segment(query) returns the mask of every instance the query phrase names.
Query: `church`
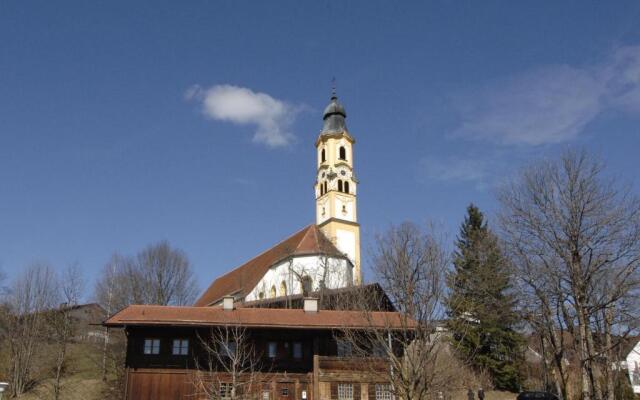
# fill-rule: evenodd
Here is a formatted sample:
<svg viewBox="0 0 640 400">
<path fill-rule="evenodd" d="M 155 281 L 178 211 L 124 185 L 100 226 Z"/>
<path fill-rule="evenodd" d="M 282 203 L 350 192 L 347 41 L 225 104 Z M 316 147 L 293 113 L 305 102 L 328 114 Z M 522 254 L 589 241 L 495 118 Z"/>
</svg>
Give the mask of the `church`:
<svg viewBox="0 0 640 400">
<path fill-rule="evenodd" d="M 351 357 L 349 343 L 340 337 L 343 330 L 388 329 L 399 323 L 400 316 L 377 284 L 363 285 L 360 256 L 360 228 L 357 217 L 357 195 L 358 181 L 354 172 L 354 139 L 346 127 L 346 111 L 334 93 L 323 114 L 323 126 L 316 141 L 315 224 L 307 226 L 243 264 L 214 280 L 192 307 L 132 305 L 122 310 L 103 323 L 107 327 L 124 329 L 127 337 L 126 372 L 126 398 L 140 400 L 234 398 L 287 399 L 388 400 L 390 396 L 383 363 L 380 375 L 363 370 L 362 362 Z M 367 305 L 367 317 L 361 310 L 364 305 L 346 301 L 351 295 L 364 291 L 375 293 L 375 304 Z"/>
</svg>

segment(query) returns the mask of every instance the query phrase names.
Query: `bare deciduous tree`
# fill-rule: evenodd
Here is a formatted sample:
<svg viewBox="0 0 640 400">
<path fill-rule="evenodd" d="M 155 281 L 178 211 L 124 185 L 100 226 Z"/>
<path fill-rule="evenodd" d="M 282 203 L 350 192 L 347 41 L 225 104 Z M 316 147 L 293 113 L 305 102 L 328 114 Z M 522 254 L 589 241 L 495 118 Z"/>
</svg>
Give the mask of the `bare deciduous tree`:
<svg viewBox="0 0 640 400">
<path fill-rule="evenodd" d="M 518 178 L 501 190 L 498 197 L 502 206 L 501 221 L 504 239 L 519 270 L 523 285 L 537 307 L 538 321 L 548 342 L 554 344 L 554 358 L 561 357 L 568 347 L 555 332 L 566 330 L 573 341 L 578 357 L 580 369 L 580 391 L 583 399 L 613 399 L 611 350 L 617 345 L 612 342 L 614 331 L 621 338 L 631 328 L 637 328 L 637 312 L 629 306 L 631 297 L 636 297 L 640 287 L 638 274 L 640 266 L 640 201 L 627 190 L 622 190 L 613 179 L 606 177 L 603 172 L 603 164 L 583 152 L 565 152 L 558 161 L 543 162 L 525 170 Z M 559 360 L 554 360 L 560 386 L 564 379 Z M 603 390 L 600 376 L 608 379 Z"/>
<path fill-rule="evenodd" d="M 259 398 L 261 386 L 264 376 L 261 370 L 261 355 L 257 353 L 246 329 L 238 325 L 228 325 L 210 329 L 207 335 L 199 335 L 199 348 L 203 351 L 193 356 L 196 367 L 194 374 L 194 383 L 197 394 L 206 396 L 207 399 L 255 399 Z"/>
<path fill-rule="evenodd" d="M 71 315 L 74 307 L 78 305 L 81 297 L 84 284 L 81 272 L 77 265 L 72 265 L 65 270 L 57 279 L 57 292 L 56 296 L 61 306 L 57 309 L 49 310 L 46 314 L 47 331 L 50 332 L 49 339 L 54 345 L 55 356 L 53 374 L 53 380 L 51 386 L 52 398 L 56 400 L 60 399 L 62 388 L 62 380 L 66 371 L 69 346 L 72 342 L 76 333 L 76 322 Z"/>
<path fill-rule="evenodd" d="M 370 372 L 378 375 L 378 379 L 391 383 L 389 389 L 397 399 L 425 399 L 451 388 L 452 377 L 460 372 L 441 362 L 447 351 L 446 341 L 437 333 L 437 321 L 442 320 L 445 283 L 445 275 L 448 269 L 449 259 L 438 238 L 430 231 L 423 230 L 410 222 L 390 228 L 385 234 L 377 237 L 372 252 L 372 269 L 379 282 L 400 314 L 398 319 L 389 319 L 388 326 L 382 329 L 377 328 L 374 319 L 381 318 L 374 311 L 368 310 L 363 311 L 364 318 L 370 322 L 371 328 L 357 331 L 347 329 L 341 332 L 343 338 L 355 354 L 364 357 L 363 365 L 370 364 Z M 376 304 L 364 299 L 361 304 Z M 381 361 L 386 367 L 380 368 Z"/>
<path fill-rule="evenodd" d="M 45 312 L 51 308 L 55 303 L 56 296 L 55 275 L 49 266 L 37 264 L 29 267 L 13 282 L 8 296 L 7 307 L 8 345 L 11 359 L 9 370 L 10 387 L 9 396 L 14 397 L 27 391 L 34 383 L 32 372 L 35 355 L 38 345 L 38 341 L 46 327 Z"/>
<path fill-rule="evenodd" d="M 191 305 L 198 293 L 198 288 L 190 264 L 186 255 L 182 250 L 173 248 L 165 241 L 149 246 L 132 258 L 114 254 L 111 260 L 104 268 L 102 276 L 96 284 L 96 297 L 103 306 L 109 304 L 111 309 L 117 310 L 125 307 L 130 304 L 187 305 Z"/>
<path fill-rule="evenodd" d="M 101 276 L 96 283 L 95 290 L 96 299 L 106 311 L 105 320 L 114 313 L 132 304 L 189 305 L 195 300 L 198 290 L 188 258 L 182 250 L 173 248 L 166 242 L 161 242 L 141 250 L 135 257 L 130 257 L 114 254 L 104 268 Z M 105 328 L 105 334 L 101 349 L 102 353 L 101 361 L 103 381 L 108 381 L 109 395 L 120 395 L 123 390 L 125 342 L 122 334 Z"/>
</svg>

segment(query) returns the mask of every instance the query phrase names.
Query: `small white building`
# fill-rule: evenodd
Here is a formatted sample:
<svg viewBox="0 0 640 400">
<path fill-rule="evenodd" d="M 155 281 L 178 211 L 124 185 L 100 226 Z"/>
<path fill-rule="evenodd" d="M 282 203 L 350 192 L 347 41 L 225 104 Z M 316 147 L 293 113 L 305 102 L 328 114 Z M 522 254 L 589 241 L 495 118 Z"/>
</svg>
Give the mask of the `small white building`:
<svg viewBox="0 0 640 400">
<path fill-rule="evenodd" d="M 639 340 L 627 355 L 626 358 L 626 367 L 629 374 L 629 378 L 634 392 L 636 394 L 640 394 L 640 342 Z"/>
</svg>

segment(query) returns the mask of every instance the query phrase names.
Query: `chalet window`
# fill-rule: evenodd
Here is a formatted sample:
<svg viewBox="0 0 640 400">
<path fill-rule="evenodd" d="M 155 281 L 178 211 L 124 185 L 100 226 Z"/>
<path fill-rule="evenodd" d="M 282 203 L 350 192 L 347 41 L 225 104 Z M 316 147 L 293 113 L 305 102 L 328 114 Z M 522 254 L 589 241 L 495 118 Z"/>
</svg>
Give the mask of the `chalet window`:
<svg viewBox="0 0 640 400">
<path fill-rule="evenodd" d="M 285 388 L 282 388 L 281 392 L 281 396 L 284 397 L 288 397 L 289 395 L 289 389 L 287 387 L 283 387 Z"/>
<path fill-rule="evenodd" d="M 380 343 L 374 343 L 372 346 L 372 355 L 375 357 L 386 357 L 387 355 L 386 349 L 384 345 Z"/>
<path fill-rule="evenodd" d="M 375 387 L 375 400 L 392 400 L 392 396 L 391 387 L 389 384 L 376 384 Z"/>
<path fill-rule="evenodd" d="M 227 357 L 231 358 L 231 357 L 235 356 L 237 348 L 237 346 L 236 342 L 232 341 L 228 341 L 226 342 L 220 343 L 220 353 Z"/>
<path fill-rule="evenodd" d="M 348 357 L 352 356 L 352 348 L 351 343 L 345 340 L 339 339 L 337 341 L 337 353 L 338 357 Z"/>
<path fill-rule="evenodd" d="M 222 382 L 224 383 L 220 383 L 220 398 L 224 399 L 227 398 L 231 398 L 232 390 L 232 384 L 230 383 L 226 383 Z"/>
<path fill-rule="evenodd" d="M 337 385 L 338 399 L 339 400 L 352 400 L 354 399 L 353 392 L 353 384 L 347 383 L 340 383 Z"/>
<path fill-rule="evenodd" d="M 185 339 L 174 339 L 173 341 L 172 352 L 173 355 L 188 355 L 189 349 L 189 340 Z"/>
<path fill-rule="evenodd" d="M 143 353 L 146 355 L 156 355 L 160 353 L 160 340 L 158 339 L 145 339 L 144 342 L 144 346 Z"/>
<path fill-rule="evenodd" d="M 268 357 L 274 359 L 272 358 L 276 358 L 277 354 L 277 342 L 268 342 Z"/>
<path fill-rule="evenodd" d="M 301 359 L 303 358 L 302 343 L 300 342 L 294 342 L 293 345 L 293 357 L 296 359 Z"/>
</svg>

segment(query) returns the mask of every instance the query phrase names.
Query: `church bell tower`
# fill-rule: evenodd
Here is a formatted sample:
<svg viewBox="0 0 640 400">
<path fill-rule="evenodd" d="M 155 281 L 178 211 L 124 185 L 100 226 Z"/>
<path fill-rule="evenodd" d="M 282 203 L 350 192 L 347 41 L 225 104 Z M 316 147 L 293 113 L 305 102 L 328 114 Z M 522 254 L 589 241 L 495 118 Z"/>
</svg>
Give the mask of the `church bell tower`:
<svg viewBox="0 0 640 400">
<path fill-rule="evenodd" d="M 336 246 L 340 251 L 345 253 L 351 261 L 354 267 L 353 274 L 353 283 L 357 285 L 361 284 L 362 280 L 360 260 L 360 229 L 357 219 L 357 186 L 358 182 L 353 171 L 353 152 L 355 140 L 349 133 L 346 127 L 346 112 L 344 108 L 339 102 L 334 90 L 329 105 L 325 108 L 323 118 L 324 122 L 322 130 L 316 142 L 317 156 L 317 172 L 315 188 L 316 204 L 316 223 L 322 231 Z"/>
</svg>

